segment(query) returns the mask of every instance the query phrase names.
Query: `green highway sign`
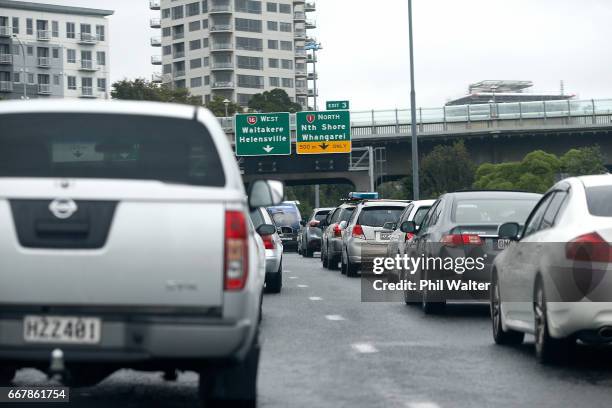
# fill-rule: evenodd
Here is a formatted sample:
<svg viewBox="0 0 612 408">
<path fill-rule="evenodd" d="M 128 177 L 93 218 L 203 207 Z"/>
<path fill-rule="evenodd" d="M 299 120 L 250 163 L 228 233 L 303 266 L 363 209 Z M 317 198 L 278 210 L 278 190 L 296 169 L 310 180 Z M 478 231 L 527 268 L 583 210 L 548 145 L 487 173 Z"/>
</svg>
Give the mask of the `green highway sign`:
<svg viewBox="0 0 612 408">
<path fill-rule="evenodd" d="M 258 114 L 237 114 L 235 118 L 236 146 L 236 156 L 258 156 L 281 155 L 291 155 L 291 134 L 289 113 L 268 113 Z"/>
<path fill-rule="evenodd" d="M 296 115 L 296 135 L 297 137 L 296 150 L 298 154 L 321 154 L 344 153 L 351 153 L 351 138 L 350 113 L 348 110 L 338 110 L 336 111 L 310 112 L 298 112 Z"/>
<path fill-rule="evenodd" d="M 350 109 L 350 106 L 349 101 L 328 101 L 326 104 L 326 109 L 329 110 L 346 110 Z"/>
</svg>

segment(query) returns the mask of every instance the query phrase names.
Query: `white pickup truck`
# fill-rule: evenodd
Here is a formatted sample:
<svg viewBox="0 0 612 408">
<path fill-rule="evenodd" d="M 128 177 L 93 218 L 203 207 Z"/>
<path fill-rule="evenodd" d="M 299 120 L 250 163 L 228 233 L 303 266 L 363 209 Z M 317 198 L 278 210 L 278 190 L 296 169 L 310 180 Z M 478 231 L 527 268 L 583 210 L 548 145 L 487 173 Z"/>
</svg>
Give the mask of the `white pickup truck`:
<svg viewBox="0 0 612 408">
<path fill-rule="evenodd" d="M 170 380 L 178 370 L 194 370 L 200 373 L 200 392 L 204 404 L 236 402 L 247 407 L 256 405 L 256 381 L 259 352 L 258 334 L 265 273 L 264 247 L 248 216 L 251 209 L 279 204 L 284 196 L 282 182 L 264 181 L 253 182 L 248 197 L 230 145 L 216 118 L 205 109 L 179 105 L 133 102 L 31 101 L 27 102 L 2 102 L 0 109 L 0 357 L 0 383 L 9 384 L 19 368 L 32 367 L 61 376 L 66 383 L 77 386 L 95 384 L 119 368 L 163 371 Z M 263 225 L 261 233 L 274 233 L 273 226 Z"/>
</svg>

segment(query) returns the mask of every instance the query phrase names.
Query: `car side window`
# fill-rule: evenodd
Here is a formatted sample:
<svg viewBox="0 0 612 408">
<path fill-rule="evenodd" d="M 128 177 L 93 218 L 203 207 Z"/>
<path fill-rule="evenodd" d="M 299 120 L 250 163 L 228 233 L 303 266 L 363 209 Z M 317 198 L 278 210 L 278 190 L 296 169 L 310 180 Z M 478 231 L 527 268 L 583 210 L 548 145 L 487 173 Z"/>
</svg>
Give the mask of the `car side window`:
<svg viewBox="0 0 612 408">
<path fill-rule="evenodd" d="M 437 208 L 440 202 L 441 201 L 437 201 L 430 209 L 425 217 L 422 222 L 421 227 L 419 231 L 419 235 L 424 233 L 428 230 L 430 223 L 431 219 Z"/>
<path fill-rule="evenodd" d="M 431 220 L 429 225 L 432 226 L 437 224 L 440 218 L 443 208 L 443 201 L 442 199 L 436 207 L 435 211 L 433 212 Z"/>
<path fill-rule="evenodd" d="M 342 210 L 339 208 L 337 208 L 331 215 L 329 219 L 329 224 L 331 224 L 336 223 L 340 213 Z"/>
<path fill-rule="evenodd" d="M 408 205 L 402 214 L 399 221 L 398 222 L 398 227 L 402 223 L 409 220 L 410 215 L 412 212 L 414 208 L 414 204 L 409 204 L 411 205 Z"/>
<path fill-rule="evenodd" d="M 558 191 L 554 193 L 554 194 L 547 209 L 544 214 L 542 222 L 539 230 L 542 230 L 550 228 L 554 225 L 558 214 L 568 194 L 564 191 Z"/>
<path fill-rule="evenodd" d="M 523 234 L 523 238 L 528 236 L 538 231 L 540 227 L 541 222 L 545 212 L 552 198 L 553 194 L 549 193 L 543 198 L 532 212 L 527 221 L 524 230 Z"/>
</svg>

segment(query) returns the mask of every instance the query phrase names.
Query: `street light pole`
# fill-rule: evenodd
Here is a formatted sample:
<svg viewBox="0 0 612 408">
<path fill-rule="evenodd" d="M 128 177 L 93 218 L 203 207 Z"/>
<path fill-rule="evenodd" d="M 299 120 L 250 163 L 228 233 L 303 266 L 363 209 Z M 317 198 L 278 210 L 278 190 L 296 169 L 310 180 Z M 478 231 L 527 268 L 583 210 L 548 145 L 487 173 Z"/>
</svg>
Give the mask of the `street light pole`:
<svg viewBox="0 0 612 408">
<path fill-rule="evenodd" d="M 412 144 L 412 167 L 413 189 L 413 200 L 419 200 L 420 193 L 419 188 L 419 174 L 417 128 L 416 117 L 417 119 L 416 104 L 414 59 L 413 38 L 412 0 L 408 0 L 409 28 L 410 67 L 411 85 L 411 122 Z"/>
<path fill-rule="evenodd" d="M 28 99 L 27 94 L 27 88 L 26 84 L 27 80 L 26 75 L 27 77 L 26 70 L 26 55 L 25 48 L 22 42 L 17 36 L 16 34 L 13 34 L 13 38 L 19 43 L 21 49 L 23 62 L 23 68 L 24 78 L 22 78 L 23 82 L 23 94 L 22 98 L 26 100 Z"/>
</svg>

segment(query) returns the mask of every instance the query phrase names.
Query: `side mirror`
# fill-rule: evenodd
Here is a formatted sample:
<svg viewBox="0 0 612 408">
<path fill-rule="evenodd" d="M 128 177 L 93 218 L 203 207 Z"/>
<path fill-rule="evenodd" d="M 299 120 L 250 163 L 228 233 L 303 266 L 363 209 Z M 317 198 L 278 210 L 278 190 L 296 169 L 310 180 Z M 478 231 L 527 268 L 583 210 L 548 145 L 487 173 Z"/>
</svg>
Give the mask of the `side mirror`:
<svg viewBox="0 0 612 408">
<path fill-rule="evenodd" d="M 401 224 L 400 229 L 403 233 L 413 233 L 413 234 L 417 232 L 417 227 L 414 221 L 406 221 Z"/>
<path fill-rule="evenodd" d="M 307 221 L 305 220 L 300 220 L 300 224 L 301 226 L 305 226 L 307 225 Z"/>
<path fill-rule="evenodd" d="M 395 230 L 397 225 L 395 225 L 397 224 L 392 222 L 388 222 L 383 225 L 383 229 L 390 230 Z"/>
<path fill-rule="evenodd" d="M 269 207 L 278 205 L 283 201 L 284 195 L 284 185 L 281 181 L 269 180 L 256 180 L 249 186 L 248 199 L 249 207 L 252 209 L 263 207 Z"/>
<path fill-rule="evenodd" d="M 275 234 L 277 231 L 275 226 L 274 225 L 266 224 L 261 224 L 256 230 L 257 233 L 261 236 L 267 236 Z"/>
<path fill-rule="evenodd" d="M 316 220 L 312 220 L 308 225 L 311 227 L 319 227 L 320 225 L 320 221 Z"/>
<path fill-rule="evenodd" d="M 347 221 L 343 221 L 341 222 L 340 222 L 338 226 L 340 230 L 344 230 L 347 226 Z"/>
<path fill-rule="evenodd" d="M 502 224 L 499 228 L 498 233 L 498 237 L 504 239 L 509 239 L 513 241 L 518 241 L 520 232 L 520 225 L 515 222 L 509 222 Z"/>
</svg>

